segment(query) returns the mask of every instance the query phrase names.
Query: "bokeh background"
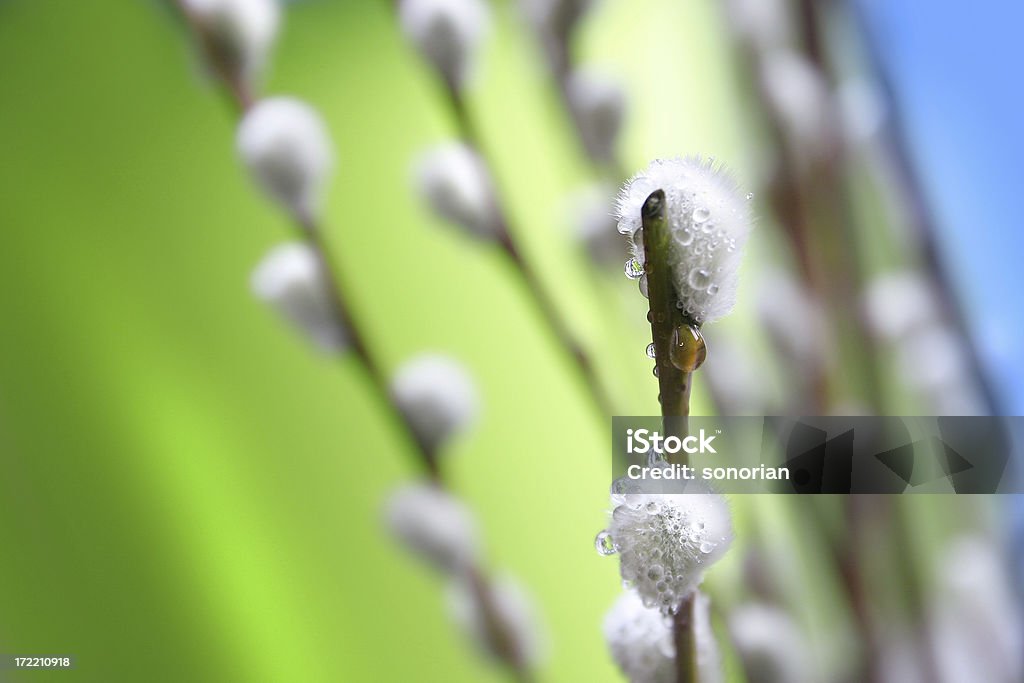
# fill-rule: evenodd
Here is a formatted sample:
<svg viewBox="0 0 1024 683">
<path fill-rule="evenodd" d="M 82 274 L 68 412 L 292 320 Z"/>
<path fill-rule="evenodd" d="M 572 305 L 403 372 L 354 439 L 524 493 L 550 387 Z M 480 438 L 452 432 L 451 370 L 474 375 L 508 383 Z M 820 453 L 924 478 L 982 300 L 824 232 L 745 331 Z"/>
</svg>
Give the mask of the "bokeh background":
<svg viewBox="0 0 1024 683">
<path fill-rule="evenodd" d="M 9 680 L 240 681 L 502 680 L 503 674 L 469 649 L 445 617 L 442 582 L 405 554 L 381 529 L 380 506 L 390 489 L 416 476 L 407 444 L 355 360 L 319 355 L 249 294 L 249 273 L 268 248 L 292 235 L 286 218 L 254 191 L 234 155 L 234 115 L 204 71 L 173 12 L 157 1 L 0 0 L 0 534 L 0 652 L 73 654 L 78 668 L 69 672 L 0 673 Z M 494 250 L 465 238 L 426 211 L 411 188 L 411 162 L 422 149 L 457 132 L 435 78 L 399 34 L 390 2 L 308 0 L 290 3 L 266 82 L 265 92 L 298 95 L 318 108 L 330 127 L 340 164 L 329 189 L 326 234 L 374 353 L 388 369 L 421 350 L 443 351 L 465 362 L 481 389 L 482 419 L 444 455 L 450 483 L 475 510 L 487 535 L 489 567 L 514 572 L 536 597 L 550 646 L 542 681 L 620 680 L 601 639 L 600 620 L 621 589 L 615 560 L 596 555 L 592 537 L 605 523 L 608 484 L 607 425 L 596 420 L 566 354 L 557 346 L 510 265 Z M 916 171 L 937 218 L 937 242 L 1001 406 L 1010 415 L 1024 407 L 1018 220 L 1021 99 L 1012 81 L 1021 50 L 1012 32 L 1022 16 L 1007 3 L 865 2 L 859 5 L 894 93 Z M 760 406 L 785 407 L 786 379 L 755 309 L 761 273 L 790 268 L 763 184 L 765 136 L 735 43 L 719 5 L 709 0 L 604 0 L 587 16 L 572 43 L 575 59 L 602 67 L 626 87 L 629 113 L 617 151 L 628 170 L 676 153 L 714 155 L 754 192 L 760 220 L 749 249 L 737 311 L 707 332 L 709 343 L 748 349 Z M 493 25 L 468 97 L 523 251 L 592 355 L 622 414 L 657 414 L 656 388 L 646 356 L 645 303 L 617 266 L 595 265 L 575 239 L 571 193 L 599 175 L 581 151 L 528 24 L 516 3 L 493 2 Z M 842 502 L 811 504 L 752 498 L 733 501 L 738 545 L 709 578 L 729 681 L 747 680 L 727 636 L 729 608 L 760 596 L 751 583 L 752 562 L 776 578 L 773 594 L 805 632 L 807 656 L 827 680 L 848 680 L 857 669 L 851 612 L 828 558 L 829 539 L 844 544 Z M 1013 499 L 944 499 L 887 501 L 865 554 L 875 620 L 914 624 L 948 564 L 950 541 L 966 533 L 1005 553 Z M 866 277 L 899 266 L 900 228 L 872 191 L 884 184 L 858 146 L 853 153 Z M 887 413 L 929 413 L 932 404 L 897 378 L 898 349 L 882 349 Z M 871 80 L 850 15 L 830 26 L 828 40 Z M 837 406 L 862 404 L 856 378 L 833 397 Z M 699 378 L 694 413 L 715 409 Z M 857 378 L 863 368 L 848 364 L 836 372 Z"/>
</svg>

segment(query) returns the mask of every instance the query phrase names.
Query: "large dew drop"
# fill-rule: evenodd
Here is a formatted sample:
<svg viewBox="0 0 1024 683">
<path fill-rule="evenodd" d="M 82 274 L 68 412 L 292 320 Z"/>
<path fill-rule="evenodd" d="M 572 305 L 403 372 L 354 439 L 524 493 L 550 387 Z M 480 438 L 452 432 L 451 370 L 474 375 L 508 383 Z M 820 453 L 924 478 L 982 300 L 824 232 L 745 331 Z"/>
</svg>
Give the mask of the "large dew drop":
<svg viewBox="0 0 1024 683">
<path fill-rule="evenodd" d="M 656 358 L 655 344 L 651 343 L 646 347 L 646 355 L 652 359 Z"/>
<path fill-rule="evenodd" d="M 617 550 L 610 533 L 606 530 L 602 530 L 595 538 L 595 547 L 598 553 L 603 556 L 607 556 L 615 554 Z"/>
<path fill-rule="evenodd" d="M 644 275 L 644 268 L 637 258 L 631 258 L 625 262 L 624 268 L 624 272 L 627 277 L 632 280 L 636 280 L 640 278 Z"/>
<path fill-rule="evenodd" d="M 706 358 L 707 352 L 706 344 L 700 331 L 695 325 L 683 325 L 675 329 L 670 350 L 670 360 L 675 367 L 684 372 L 692 372 L 699 368 Z"/>
</svg>

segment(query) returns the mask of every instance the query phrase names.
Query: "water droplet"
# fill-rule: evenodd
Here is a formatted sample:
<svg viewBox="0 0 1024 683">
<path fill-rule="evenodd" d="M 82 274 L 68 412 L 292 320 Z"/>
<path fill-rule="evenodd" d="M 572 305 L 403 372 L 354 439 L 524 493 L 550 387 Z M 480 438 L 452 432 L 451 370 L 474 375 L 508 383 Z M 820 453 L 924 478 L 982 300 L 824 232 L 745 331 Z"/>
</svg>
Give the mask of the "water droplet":
<svg viewBox="0 0 1024 683">
<path fill-rule="evenodd" d="M 663 573 L 663 569 L 659 564 L 654 564 L 649 567 L 647 571 L 647 578 L 652 581 L 658 581 L 662 577 Z"/>
<path fill-rule="evenodd" d="M 603 556 L 607 556 L 615 554 L 617 550 L 610 533 L 606 530 L 602 530 L 595 538 L 595 547 L 598 553 Z"/>
<path fill-rule="evenodd" d="M 655 366 L 652 371 L 653 375 L 656 377 L 660 376 L 659 375 L 659 371 L 657 366 Z"/>
<path fill-rule="evenodd" d="M 748 201 L 749 201 L 753 200 L 754 196 L 754 193 L 748 193 L 745 195 L 745 199 Z"/>
<path fill-rule="evenodd" d="M 719 290 L 719 285 L 713 283 L 708 286 L 707 291 L 709 295 L 713 296 L 717 294 Z"/>
<path fill-rule="evenodd" d="M 646 348 L 646 355 L 653 360 L 656 356 L 655 345 L 651 342 Z"/>
<path fill-rule="evenodd" d="M 711 273 L 707 269 L 698 267 L 692 269 L 689 274 L 687 281 L 690 287 L 696 290 L 704 290 L 710 283 Z"/>
<path fill-rule="evenodd" d="M 638 283 L 638 287 L 641 294 L 644 298 L 649 298 L 649 292 L 648 279 L 646 274 L 639 279 Z"/>
<path fill-rule="evenodd" d="M 699 207 L 694 209 L 691 215 L 692 219 L 694 223 L 699 224 L 706 222 L 710 216 L 710 212 L 707 208 Z"/>
<path fill-rule="evenodd" d="M 699 329 L 692 325 L 683 325 L 675 329 L 669 352 L 670 359 L 674 366 L 684 372 L 692 372 L 699 368 L 706 358 L 707 353 L 706 344 Z"/>
<path fill-rule="evenodd" d="M 699 547 L 700 552 L 704 554 L 709 554 L 714 550 L 715 546 L 713 543 L 705 541 L 705 542 L 701 543 Z"/>
<path fill-rule="evenodd" d="M 684 229 L 673 232 L 673 238 L 679 246 L 687 247 L 693 243 L 694 239 L 694 232 L 688 228 L 684 228 Z"/>
<path fill-rule="evenodd" d="M 624 272 L 627 277 L 632 280 L 636 280 L 642 277 L 644 273 L 644 266 L 634 257 L 626 261 L 624 267 Z"/>
</svg>

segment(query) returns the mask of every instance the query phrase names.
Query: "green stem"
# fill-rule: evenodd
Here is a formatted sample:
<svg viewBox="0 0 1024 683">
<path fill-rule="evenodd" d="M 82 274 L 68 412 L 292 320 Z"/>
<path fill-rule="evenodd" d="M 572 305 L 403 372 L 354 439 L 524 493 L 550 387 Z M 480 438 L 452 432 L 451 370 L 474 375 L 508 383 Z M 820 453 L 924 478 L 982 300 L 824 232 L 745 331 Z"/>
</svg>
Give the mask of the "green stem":
<svg viewBox="0 0 1024 683">
<path fill-rule="evenodd" d="M 689 404 L 693 373 L 680 370 L 673 362 L 673 347 L 676 343 L 677 330 L 697 323 L 685 316 L 677 304 L 678 298 L 667 257 L 670 239 L 666 211 L 666 199 L 663 190 L 658 189 L 648 197 L 641 210 L 649 308 L 648 319 L 651 325 L 660 393 L 659 397 L 665 434 L 683 437 L 688 431 Z M 673 637 L 675 645 L 677 683 L 697 683 L 699 679 L 697 668 L 697 646 L 694 625 L 695 591 L 684 598 L 673 618 Z M 688 456 L 681 450 L 675 461 L 682 465 L 688 465 Z"/>
<path fill-rule="evenodd" d="M 696 325 L 695 321 L 686 317 L 678 305 L 678 299 L 667 258 L 670 236 L 667 223 L 665 193 L 658 189 L 648 197 L 642 208 L 643 237 L 645 257 L 644 267 L 649 299 L 648 319 L 651 325 L 660 393 L 659 398 L 666 434 L 685 435 L 693 373 L 680 370 L 672 361 L 673 347 L 678 329 Z M 680 452 L 680 464 L 687 464 L 685 454 Z"/>
</svg>

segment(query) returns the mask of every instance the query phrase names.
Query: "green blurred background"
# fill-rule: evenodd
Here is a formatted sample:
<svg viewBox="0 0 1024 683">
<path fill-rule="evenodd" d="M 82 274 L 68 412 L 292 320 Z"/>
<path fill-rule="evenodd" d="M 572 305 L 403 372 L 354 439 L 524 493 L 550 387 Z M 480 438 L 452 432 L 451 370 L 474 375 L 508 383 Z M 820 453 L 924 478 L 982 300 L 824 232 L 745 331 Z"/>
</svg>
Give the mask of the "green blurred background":
<svg viewBox="0 0 1024 683">
<path fill-rule="evenodd" d="M 11 680 L 290 681 L 501 680 L 501 673 L 470 653 L 443 613 L 442 584 L 381 534 L 380 505 L 388 491 L 417 472 L 390 415 L 354 360 L 320 356 L 250 295 L 247 278 L 267 249 L 291 235 L 287 219 L 253 190 L 234 155 L 234 116 L 193 55 L 181 26 L 163 3 L 122 0 L 7 0 L 0 3 L 0 312 L 0 652 L 75 655 L 78 668 L 68 672 L 0 673 Z M 619 680 L 601 639 L 600 620 L 621 589 L 615 560 L 598 558 L 591 539 L 605 523 L 608 477 L 606 426 L 595 418 L 564 352 L 555 345 L 518 278 L 498 252 L 465 239 L 427 213 L 410 190 L 411 162 L 422 148 L 455 135 L 436 81 L 399 36 L 389 3 L 370 0 L 290 4 L 265 91 L 300 96 L 324 114 L 340 161 L 329 191 L 327 235 L 374 352 L 389 369 L 424 349 L 450 353 L 469 366 L 482 392 L 483 420 L 446 456 L 450 482 L 480 516 L 493 568 L 510 570 L 528 586 L 540 606 L 551 646 L 544 681 Z M 596 276 L 571 238 L 564 196 L 592 177 L 524 22 L 511 5 L 495 2 L 495 21 L 470 98 L 518 235 L 571 323 L 591 349 L 623 415 L 657 413 L 656 386 L 646 356 L 645 307 L 632 282 Z M 583 60 L 606 66 L 628 86 L 630 110 L 620 151 L 631 168 L 656 156 L 711 153 L 752 185 L 750 130 L 714 1 L 607 0 L 587 22 L 577 48 Z M 808 579 L 804 585 L 816 641 L 839 641 L 843 625 L 826 617 L 833 594 Z M 758 506 L 760 528 L 799 539 L 802 523 L 772 500 Z M 757 340 L 746 278 L 737 313 L 710 333 Z M 713 572 L 711 589 L 725 605 L 741 561 L 734 552 Z M 747 260 L 749 270 L 774 251 L 770 233 L 757 230 Z M 815 574 L 822 560 L 810 552 L 794 557 L 793 583 Z M 748 524 L 742 504 L 735 505 L 739 538 Z M 694 412 L 710 410 L 698 386 Z"/>
</svg>

